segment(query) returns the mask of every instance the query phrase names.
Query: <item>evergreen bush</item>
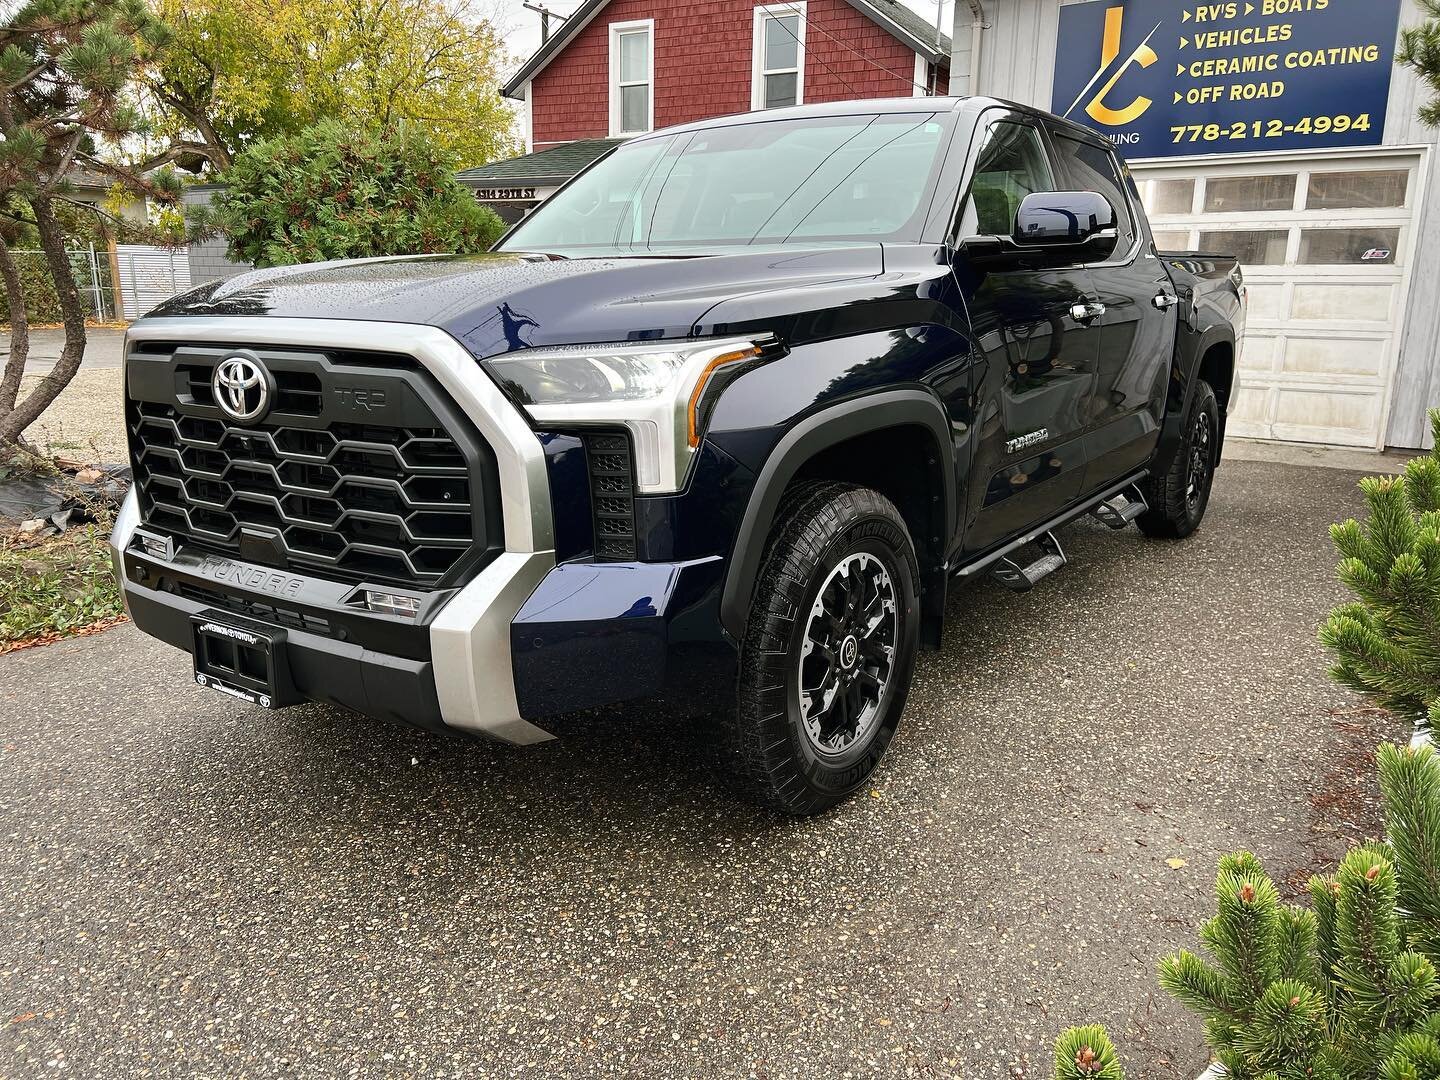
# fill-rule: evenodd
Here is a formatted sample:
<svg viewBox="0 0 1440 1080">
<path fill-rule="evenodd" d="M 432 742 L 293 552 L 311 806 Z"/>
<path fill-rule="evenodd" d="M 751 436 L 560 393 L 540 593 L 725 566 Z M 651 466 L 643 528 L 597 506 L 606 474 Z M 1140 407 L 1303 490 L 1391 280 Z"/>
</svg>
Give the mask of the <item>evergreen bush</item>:
<svg viewBox="0 0 1440 1080">
<path fill-rule="evenodd" d="M 213 225 L 228 236 L 230 257 L 262 267 L 337 259 L 427 253 L 473 253 L 487 251 L 504 230 L 503 221 L 454 178 L 453 161 L 416 127 L 404 125 L 385 131 L 357 131 L 327 119 L 296 134 L 259 142 L 239 155 L 222 177 L 227 185 L 210 212 L 195 211 L 197 225 Z"/>
<path fill-rule="evenodd" d="M 1183 950 L 1161 961 L 1160 985 L 1204 1020 L 1206 1041 L 1231 1080 L 1440 1080 L 1440 793 L 1440 761 L 1431 747 L 1416 749 L 1385 744 L 1377 755 L 1389 839 L 1351 849 L 1334 875 L 1313 877 L 1309 883 L 1311 908 L 1283 903 L 1256 856 L 1244 851 L 1222 858 L 1216 882 L 1217 912 L 1199 931 L 1208 958 Z M 1105 1031 L 1090 1026 L 1066 1032 L 1057 1043 L 1056 1080 L 1120 1080 L 1122 1072 Z"/>
<path fill-rule="evenodd" d="M 1372 697 L 1388 708 L 1413 714 L 1428 709 L 1440 696 L 1440 449 L 1409 461 L 1402 476 L 1373 477 L 1360 481 L 1369 512 L 1363 524 L 1352 519 L 1331 527 L 1331 537 L 1341 555 L 1339 577 L 1357 598 L 1334 609 L 1320 631 L 1320 639 L 1337 657 L 1331 673 L 1338 681 Z M 1440 436 L 1440 410 L 1431 410 L 1432 429 Z"/>
</svg>

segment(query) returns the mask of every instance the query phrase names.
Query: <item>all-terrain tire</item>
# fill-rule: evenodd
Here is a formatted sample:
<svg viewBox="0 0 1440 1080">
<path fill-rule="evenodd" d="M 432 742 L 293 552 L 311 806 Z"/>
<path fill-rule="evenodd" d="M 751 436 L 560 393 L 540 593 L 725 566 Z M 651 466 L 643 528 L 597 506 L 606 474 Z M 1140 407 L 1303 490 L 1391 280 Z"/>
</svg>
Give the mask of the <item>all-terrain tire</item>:
<svg viewBox="0 0 1440 1080">
<path fill-rule="evenodd" d="M 866 784 L 893 736 L 913 675 L 919 635 L 918 566 L 913 543 L 898 509 L 878 492 L 851 484 L 807 481 L 794 484 L 782 501 L 758 580 L 743 642 L 736 709 L 721 718 L 719 761 L 725 777 L 742 797 L 796 816 L 826 811 Z M 802 681 L 834 690 L 805 695 Z"/>
<path fill-rule="evenodd" d="M 1183 424 L 1181 442 L 1164 474 L 1151 475 L 1144 483 L 1144 493 L 1150 509 L 1137 518 L 1137 527 L 1147 537 L 1173 539 L 1187 537 L 1199 527 L 1208 505 L 1219 444 L 1218 404 L 1213 389 L 1204 380 L 1198 380 Z"/>
</svg>

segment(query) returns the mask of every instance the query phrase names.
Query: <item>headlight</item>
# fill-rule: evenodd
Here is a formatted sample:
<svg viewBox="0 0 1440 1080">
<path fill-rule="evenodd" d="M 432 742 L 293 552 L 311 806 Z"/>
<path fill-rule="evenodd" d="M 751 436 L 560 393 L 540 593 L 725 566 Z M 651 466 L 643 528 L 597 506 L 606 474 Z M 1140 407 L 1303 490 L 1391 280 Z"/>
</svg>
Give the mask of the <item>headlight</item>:
<svg viewBox="0 0 1440 1080">
<path fill-rule="evenodd" d="M 489 359 L 485 364 L 537 424 L 622 424 L 630 430 L 635 448 L 638 489 L 648 493 L 674 492 L 683 485 L 690 460 L 703 435 L 708 393 L 750 365 L 779 354 L 776 339 L 770 337 L 671 343 L 576 346 L 528 350 Z"/>
</svg>

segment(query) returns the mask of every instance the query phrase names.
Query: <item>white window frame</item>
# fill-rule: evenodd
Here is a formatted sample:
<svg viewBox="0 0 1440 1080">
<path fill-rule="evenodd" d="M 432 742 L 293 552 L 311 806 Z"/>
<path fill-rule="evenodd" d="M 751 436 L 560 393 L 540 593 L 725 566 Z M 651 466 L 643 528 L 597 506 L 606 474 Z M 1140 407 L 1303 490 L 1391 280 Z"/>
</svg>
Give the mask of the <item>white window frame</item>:
<svg viewBox="0 0 1440 1080">
<path fill-rule="evenodd" d="M 655 20 L 652 18 L 609 24 L 609 64 L 608 73 L 609 95 L 609 135 L 613 138 L 622 138 L 654 131 L 655 99 Z M 648 109 L 644 131 L 622 131 L 623 119 L 621 85 L 620 41 L 622 34 L 642 32 L 646 33 L 648 41 L 646 78 L 642 81 L 631 81 L 623 86 L 644 85 L 648 88 Z"/>
<path fill-rule="evenodd" d="M 804 103 L 804 78 L 806 62 L 806 28 L 808 21 L 807 5 L 805 0 L 796 0 L 792 3 L 755 6 L 754 11 L 752 50 L 752 110 L 758 111 L 764 109 L 765 75 L 789 73 L 792 69 L 787 68 L 770 70 L 765 69 L 765 32 L 767 21 L 776 16 L 797 16 L 797 68 L 793 69 L 796 75 L 796 105 Z"/>
</svg>

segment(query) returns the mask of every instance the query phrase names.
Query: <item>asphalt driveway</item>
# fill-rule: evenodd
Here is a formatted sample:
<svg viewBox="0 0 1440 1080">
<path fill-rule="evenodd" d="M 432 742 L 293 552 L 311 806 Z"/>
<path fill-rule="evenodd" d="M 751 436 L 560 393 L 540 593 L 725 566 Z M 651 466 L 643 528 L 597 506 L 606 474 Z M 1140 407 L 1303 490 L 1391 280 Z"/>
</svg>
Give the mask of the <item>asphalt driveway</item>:
<svg viewBox="0 0 1440 1080">
<path fill-rule="evenodd" d="M 817 821 L 783 821 L 731 802 L 706 776 L 684 720 L 657 709 L 572 718 L 567 740 L 521 751 L 418 734 L 315 706 L 268 714 L 192 686 L 186 657 L 124 628 L 0 660 L 0 1076 L 425 1076 L 1049 1076 L 1053 1036 L 1072 1022 L 1103 1021 L 1121 1044 L 1132 1078 L 1194 1077 L 1206 1060 L 1198 1024 L 1155 987 L 1154 964 L 1208 917 L 1216 856 L 1242 845 L 1258 852 L 1288 893 L 1377 824 L 1369 753 L 1378 738 L 1407 734 L 1326 680 L 1314 628 L 1340 594 L 1324 526 L 1358 510 L 1357 474 L 1266 463 L 1226 463 L 1205 528 L 1188 543 L 1159 544 L 1085 523 L 1063 535 L 1073 564 L 1026 596 L 985 585 L 956 593 L 944 652 L 924 655 L 907 717 L 870 794 Z"/>
</svg>

